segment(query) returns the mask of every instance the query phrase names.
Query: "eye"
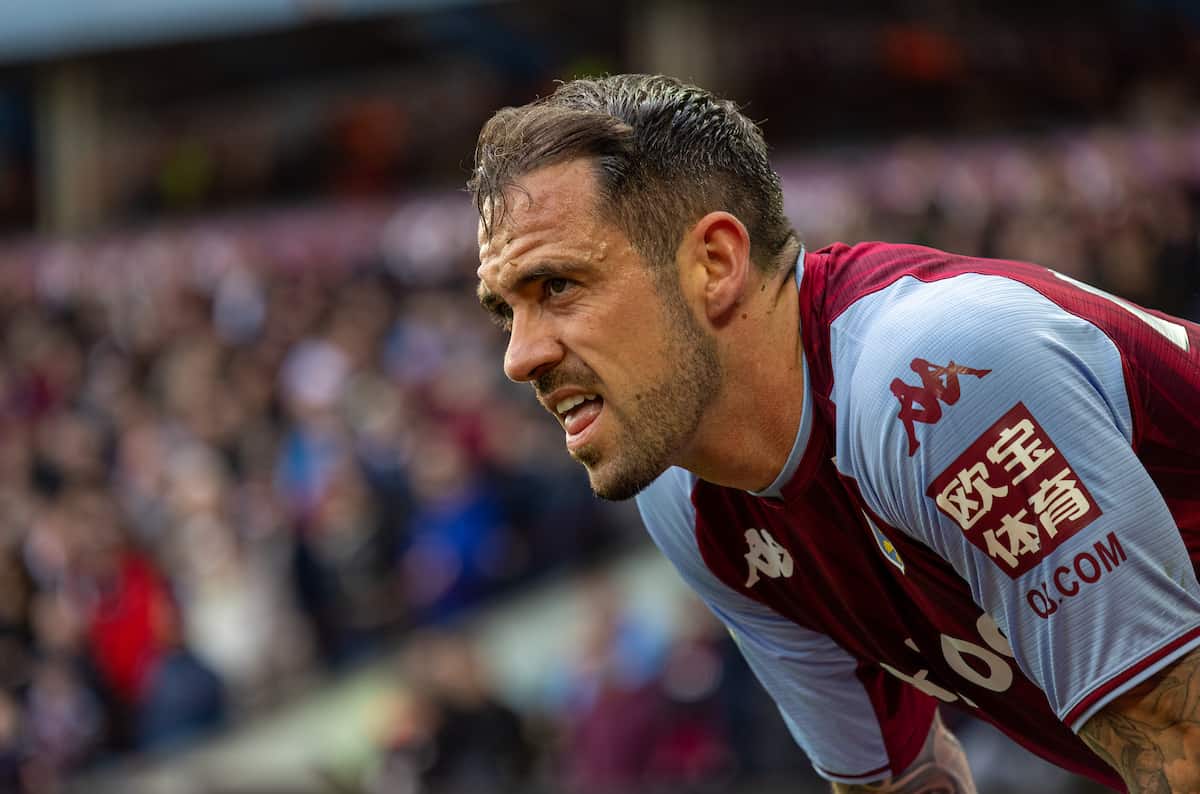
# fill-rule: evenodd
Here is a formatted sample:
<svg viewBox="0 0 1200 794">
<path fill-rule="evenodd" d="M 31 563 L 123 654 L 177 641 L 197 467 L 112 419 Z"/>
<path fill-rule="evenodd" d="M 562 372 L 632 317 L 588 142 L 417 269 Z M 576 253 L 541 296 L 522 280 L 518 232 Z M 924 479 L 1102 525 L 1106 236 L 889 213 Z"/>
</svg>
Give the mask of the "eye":
<svg viewBox="0 0 1200 794">
<path fill-rule="evenodd" d="M 571 280 L 560 277 L 548 278 L 544 283 L 544 289 L 547 295 L 556 296 L 564 293 L 571 287 Z"/>
</svg>

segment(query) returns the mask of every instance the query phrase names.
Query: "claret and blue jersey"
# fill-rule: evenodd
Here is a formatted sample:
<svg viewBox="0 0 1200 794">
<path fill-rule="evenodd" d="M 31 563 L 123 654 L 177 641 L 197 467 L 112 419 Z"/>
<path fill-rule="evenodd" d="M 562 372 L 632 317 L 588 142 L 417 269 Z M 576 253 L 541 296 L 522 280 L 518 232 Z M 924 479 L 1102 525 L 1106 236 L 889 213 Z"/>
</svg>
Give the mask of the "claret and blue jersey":
<svg viewBox="0 0 1200 794">
<path fill-rule="evenodd" d="M 1119 789 L 1123 783 L 1075 734 L 1096 710 L 1200 645 L 1200 326 L 1135 306 L 1040 266 L 956 256 L 924 248 L 871 243 L 802 254 L 797 269 L 806 381 L 803 417 L 788 464 L 761 494 L 714 486 L 680 469 L 669 470 L 637 499 L 653 539 L 728 628 L 818 770 L 829 779 L 859 784 L 901 772 L 917 755 L 939 702 L 965 708 L 1050 760 Z"/>
</svg>

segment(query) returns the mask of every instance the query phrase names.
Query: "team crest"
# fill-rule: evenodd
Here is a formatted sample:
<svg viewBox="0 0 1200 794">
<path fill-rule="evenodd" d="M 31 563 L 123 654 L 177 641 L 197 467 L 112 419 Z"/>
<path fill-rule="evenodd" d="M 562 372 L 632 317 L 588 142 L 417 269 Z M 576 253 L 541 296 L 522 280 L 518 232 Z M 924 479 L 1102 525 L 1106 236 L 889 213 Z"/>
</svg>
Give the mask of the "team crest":
<svg viewBox="0 0 1200 794">
<path fill-rule="evenodd" d="M 894 545 L 878 528 L 871 518 L 864 511 L 864 515 L 876 541 L 879 548 L 887 560 L 901 571 L 901 573 L 905 573 L 905 564 Z"/>
</svg>

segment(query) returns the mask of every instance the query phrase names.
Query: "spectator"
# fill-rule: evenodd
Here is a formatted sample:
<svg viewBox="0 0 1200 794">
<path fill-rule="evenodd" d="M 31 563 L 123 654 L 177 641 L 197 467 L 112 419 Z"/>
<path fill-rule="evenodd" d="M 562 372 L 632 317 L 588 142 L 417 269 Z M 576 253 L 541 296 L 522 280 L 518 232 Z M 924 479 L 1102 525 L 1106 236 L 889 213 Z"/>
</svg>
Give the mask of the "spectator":
<svg viewBox="0 0 1200 794">
<path fill-rule="evenodd" d="M 530 789 L 532 753 L 518 715 L 496 698 L 471 641 L 457 634 L 425 634 L 412 644 L 409 672 L 411 691 L 397 699 L 387 737 L 387 778 L 399 788 L 403 780 L 417 779 L 420 791 L 432 794 L 471 794 L 521 792 Z"/>
</svg>

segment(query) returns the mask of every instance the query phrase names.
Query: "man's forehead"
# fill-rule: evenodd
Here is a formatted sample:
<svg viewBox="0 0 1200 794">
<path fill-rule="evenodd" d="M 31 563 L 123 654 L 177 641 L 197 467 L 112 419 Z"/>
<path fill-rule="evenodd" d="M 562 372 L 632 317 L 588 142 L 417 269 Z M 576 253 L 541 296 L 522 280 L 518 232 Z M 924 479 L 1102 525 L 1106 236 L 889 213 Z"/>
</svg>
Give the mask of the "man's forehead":
<svg viewBox="0 0 1200 794">
<path fill-rule="evenodd" d="M 519 178 L 504 193 L 497 208 L 490 199 L 484 202 L 477 234 L 481 249 L 502 246 L 518 234 L 550 228 L 568 219 L 575 223 L 593 217 L 596 205 L 594 168 L 588 159 L 576 159 L 537 169 Z"/>
</svg>

